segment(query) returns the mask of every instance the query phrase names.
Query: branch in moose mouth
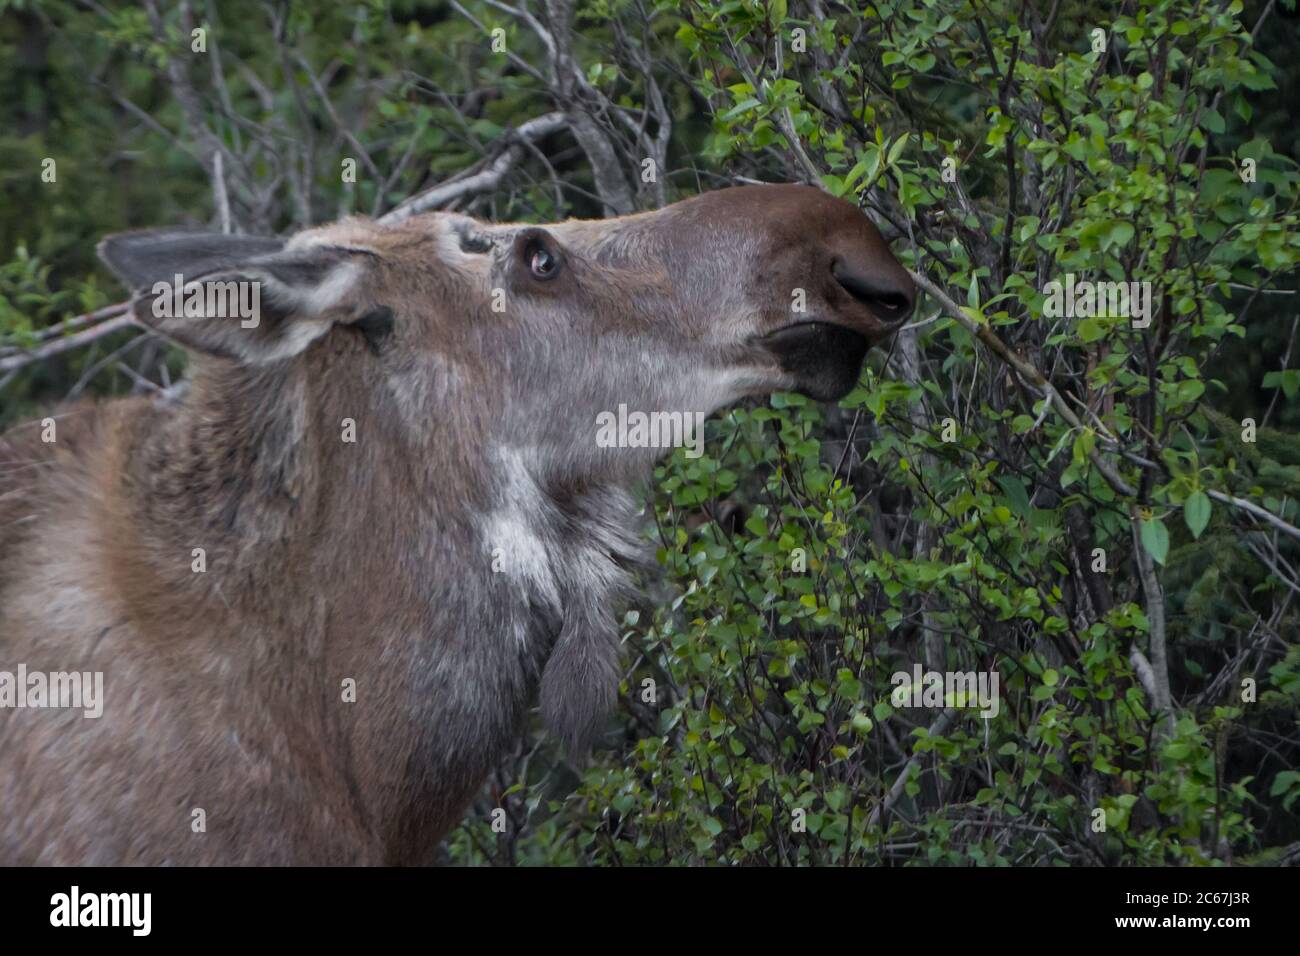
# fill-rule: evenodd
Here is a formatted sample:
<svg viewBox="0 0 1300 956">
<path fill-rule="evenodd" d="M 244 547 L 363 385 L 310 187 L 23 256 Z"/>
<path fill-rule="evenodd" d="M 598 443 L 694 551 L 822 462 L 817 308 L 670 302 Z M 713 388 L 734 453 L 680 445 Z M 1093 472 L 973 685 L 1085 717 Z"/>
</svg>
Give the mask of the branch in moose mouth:
<svg viewBox="0 0 1300 956">
<path fill-rule="evenodd" d="M 944 311 L 987 347 L 1003 362 L 1046 395 L 1050 403 L 1073 428 L 1083 428 L 1082 423 L 1059 392 L 1038 369 L 1015 353 L 994 333 L 989 325 L 975 322 L 944 290 L 922 273 L 909 269 L 909 273 L 916 284 L 938 301 Z M 1132 498 L 1137 493 L 1101 455 L 1099 451 L 1093 449 L 1088 454 L 1089 460 L 1112 488 L 1120 494 Z"/>
</svg>

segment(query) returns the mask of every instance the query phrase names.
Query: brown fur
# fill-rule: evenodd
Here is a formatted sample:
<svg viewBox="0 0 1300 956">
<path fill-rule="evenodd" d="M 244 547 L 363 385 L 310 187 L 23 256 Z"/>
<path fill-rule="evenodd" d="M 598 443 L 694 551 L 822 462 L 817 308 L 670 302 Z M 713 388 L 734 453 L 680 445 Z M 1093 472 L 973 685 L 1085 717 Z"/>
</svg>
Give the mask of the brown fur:
<svg viewBox="0 0 1300 956">
<path fill-rule="evenodd" d="M 140 398 L 71 407 L 57 416 L 57 442 L 42 443 L 37 422 L 0 436 L 0 670 L 105 672 L 105 715 L 86 720 L 79 710 L 0 710 L 0 863 L 371 864 L 425 862 L 515 735 L 540 686 L 545 717 L 575 747 L 595 728 L 618 683 L 616 614 L 638 551 L 630 490 L 662 451 L 594 447 L 592 416 L 625 400 L 632 408 L 710 411 L 747 393 L 815 386 L 758 338 L 791 324 L 791 287 L 806 285 L 812 317 L 876 341 L 888 330 L 874 304 L 856 301 L 830 273 L 843 264 L 910 301 L 910 282 L 858 210 L 802 186 L 733 189 L 623 220 L 559 223 L 540 234 L 564 251 L 560 275 L 537 283 L 519 253 L 529 229 L 436 214 L 388 227 L 356 219 L 304 233 L 268 258 L 261 247 L 243 264 L 234 245 L 220 272 L 263 277 L 274 303 L 263 326 L 245 337 L 215 317 L 155 320 L 142 294 L 135 314 L 192 350 L 190 392 L 180 401 Z M 328 294 L 301 285 L 304 272 L 337 279 Z M 392 330 L 367 327 L 377 309 L 392 309 Z M 492 573 L 494 543 L 514 562 L 506 573 Z M 356 680 L 357 703 L 341 702 L 342 679 Z M 192 571 L 192 548 L 206 549 L 207 572 Z M 343 419 L 356 421 L 357 443 L 340 441 Z M 491 311 L 493 289 L 506 291 L 507 311 Z M 191 829 L 194 809 L 206 811 L 206 833 Z"/>
</svg>

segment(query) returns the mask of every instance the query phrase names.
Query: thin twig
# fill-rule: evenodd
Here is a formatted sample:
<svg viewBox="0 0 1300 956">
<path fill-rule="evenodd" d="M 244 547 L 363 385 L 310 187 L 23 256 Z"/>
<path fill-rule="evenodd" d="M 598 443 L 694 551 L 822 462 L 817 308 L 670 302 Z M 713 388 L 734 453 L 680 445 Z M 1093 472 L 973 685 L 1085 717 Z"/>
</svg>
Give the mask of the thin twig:
<svg viewBox="0 0 1300 956">
<path fill-rule="evenodd" d="M 385 224 L 400 222 L 421 212 L 442 207 L 455 200 L 495 189 L 507 173 L 524 156 L 524 142 L 534 142 L 565 128 L 567 123 L 564 113 L 554 112 L 532 119 L 506 134 L 504 141 L 510 144 L 499 156 L 478 173 L 450 182 L 440 184 L 409 198 L 377 220 Z"/>
<path fill-rule="evenodd" d="M 19 369 L 36 362 L 43 361 L 61 353 L 85 346 L 103 337 L 133 326 L 134 320 L 130 314 L 124 314 L 74 334 L 50 341 L 33 350 L 21 354 L 0 359 L 0 375 Z M 112 308 L 124 313 L 128 306 L 126 302 Z M 85 319 L 84 315 L 76 319 Z"/>
<path fill-rule="evenodd" d="M 923 753 L 917 752 L 909 760 L 891 787 L 884 800 L 873 809 L 867 821 L 867 827 L 872 828 L 876 826 L 883 815 L 891 810 L 904 791 L 913 769 L 923 757 Z M 945 733 L 956 718 L 957 712 L 955 708 L 946 708 L 936 719 L 928 730 L 928 736 L 937 736 Z"/>
<path fill-rule="evenodd" d="M 1272 524 L 1277 528 L 1292 537 L 1300 541 L 1300 530 L 1267 510 L 1247 500 L 1214 490 L 1206 490 L 1206 494 L 1213 499 L 1228 504 L 1246 511 Z"/>
</svg>

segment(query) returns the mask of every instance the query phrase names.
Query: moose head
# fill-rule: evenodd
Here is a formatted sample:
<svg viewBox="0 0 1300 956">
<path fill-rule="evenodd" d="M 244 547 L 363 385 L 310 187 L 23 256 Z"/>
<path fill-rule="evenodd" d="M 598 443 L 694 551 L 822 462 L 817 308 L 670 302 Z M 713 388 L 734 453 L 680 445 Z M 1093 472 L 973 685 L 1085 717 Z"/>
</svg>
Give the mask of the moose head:
<svg viewBox="0 0 1300 956">
<path fill-rule="evenodd" d="M 390 226 L 356 218 L 299 233 L 287 241 L 162 230 L 113 236 L 101 245 L 101 255 L 126 283 L 143 293 L 135 305 L 136 318 L 193 351 L 256 367 L 296 358 L 333 330 L 356 333 L 369 347 L 355 351 L 356 374 L 397 401 L 414 427 L 448 410 L 439 403 L 474 401 L 495 441 L 530 452 L 534 465 L 552 475 L 587 478 L 630 457 L 593 442 L 596 416 L 617 407 L 707 414 L 746 395 L 793 389 L 824 401 L 841 397 L 856 383 L 866 350 L 904 322 L 913 305 L 913 284 L 867 218 L 855 207 L 809 186 L 745 186 L 704 194 L 656 212 L 605 220 L 574 220 L 547 226 L 489 224 L 451 213 L 424 214 Z M 256 323 L 233 306 L 235 292 L 252 289 L 261 312 Z"/>
</svg>

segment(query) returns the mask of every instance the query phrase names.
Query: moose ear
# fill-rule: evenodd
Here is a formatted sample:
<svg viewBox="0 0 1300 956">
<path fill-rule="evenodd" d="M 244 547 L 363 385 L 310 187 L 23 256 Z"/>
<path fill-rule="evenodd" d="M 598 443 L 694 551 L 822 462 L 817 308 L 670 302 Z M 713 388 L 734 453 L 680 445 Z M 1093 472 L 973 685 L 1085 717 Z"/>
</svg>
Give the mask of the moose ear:
<svg viewBox="0 0 1300 956">
<path fill-rule="evenodd" d="M 156 229 L 115 234 L 105 238 L 98 246 L 99 257 L 132 292 L 151 288 L 158 281 L 172 282 L 176 273 L 194 277 L 233 268 L 251 259 L 281 251 L 285 244 L 283 239 L 219 234 L 181 229 Z"/>
<path fill-rule="evenodd" d="M 99 246 L 100 258 L 136 293 L 131 309 L 136 320 L 194 351 L 226 357 L 249 364 L 263 364 L 297 355 L 335 323 L 347 323 L 365 315 L 360 294 L 365 252 L 320 244 L 293 249 L 278 239 L 156 229 L 107 237 Z"/>
</svg>

